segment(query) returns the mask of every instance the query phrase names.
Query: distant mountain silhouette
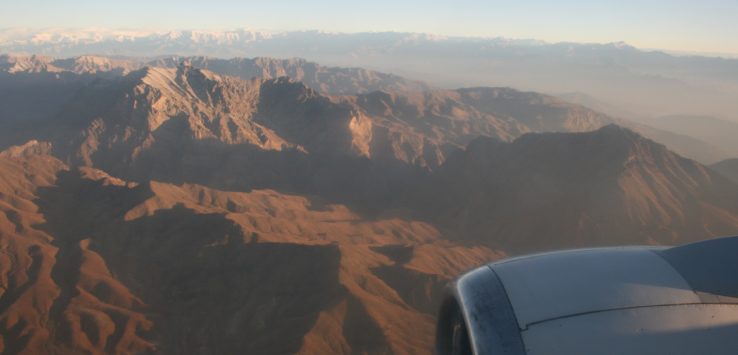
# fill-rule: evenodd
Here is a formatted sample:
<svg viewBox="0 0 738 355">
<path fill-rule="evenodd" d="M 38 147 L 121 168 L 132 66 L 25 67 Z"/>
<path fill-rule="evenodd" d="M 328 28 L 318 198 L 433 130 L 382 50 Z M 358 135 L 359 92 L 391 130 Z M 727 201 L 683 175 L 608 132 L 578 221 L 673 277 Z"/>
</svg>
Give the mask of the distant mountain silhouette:
<svg viewBox="0 0 738 355">
<path fill-rule="evenodd" d="M 727 157 L 733 157 L 738 156 L 738 142 L 735 138 L 738 133 L 738 122 L 724 120 L 709 116 L 687 115 L 678 115 L 676 116 L 670 116 L 660 117 L 645 121 L 646 124 L 659 129 L 683 135 L 694 137 L 702 141 L 707 142 L 723 151 Z"/>
<path fill-rule="evenodd" d="M 690 113 L 699 113 L 732 120 L 738 108 L 735 98 L 738 94 L 738 59 L 669 54 L 662 51 L 638 49 L 626 43 L 552 43 L 531 39 L 450 37 L 419 33 L 386 32 L 376 33 L 334 33 L 315 31 L 301 31 L 272 33 L 239 29 L 224 31 L 179 30 L 175 31 L 117 31 L 104 29 L 55 31 L 12 29 L 0 30 L 0 53 L 30 53 L 66 57 L 84 55 L 90 53 L 146 57 L 177 55 L 227 58 L 249 56 L 289 58 L 299 57 L 336 66 L 359 66 L 404 76 L 444 88 L 479 86 L 506 86 L 548 93 L 582 92 L 599 100 L 617 105 L 620 109 L 651 117 Z"/>
<path fill-rule="evenodd" d="M 281 77 L 289 77 L 306 85 L 324 94 L 328 95 L 366 93 L 379 90 L 409 92 L 430 90 L 430 86 L 421 82 L 409 80 L 398 76 L 360 68 L 327 67 L 298 58 L 288 59 L 279 59 L 263 57 L 222 59 L 202 56 L 166 56 L 153 60 L 129 57 L 124 58 L 100 55 L 96 56 L 86 55 L 60 59 L 48 56 L 0 55 L 0 72 L 13 74 L 52 73 L 96 74 L 106 76 L 121 76 L 147 66 L 156 67 L 175 68 L 185 63 L 189 66 L 208 70 L 220 75 L 237 77 L 246 80 L 255 78 L 264 79 L 275 79 Z"/>
</svg>

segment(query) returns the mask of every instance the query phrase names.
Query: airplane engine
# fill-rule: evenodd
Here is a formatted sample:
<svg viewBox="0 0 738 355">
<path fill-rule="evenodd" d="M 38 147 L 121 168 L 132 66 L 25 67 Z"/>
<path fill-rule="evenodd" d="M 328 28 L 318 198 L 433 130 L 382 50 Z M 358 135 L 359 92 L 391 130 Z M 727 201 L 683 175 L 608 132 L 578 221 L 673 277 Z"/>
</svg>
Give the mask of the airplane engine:
<svg viewBox="0 0 738 355">
<path fill-rule="evenodd" d="M 442 302 L 437 326 L 436 351 L 439 355 L 489 355 L 656 354 L 738 354 L 738 237 L 727 237 L 670 248 L 642 247 L 611 247 L 553 252 L 509 259 L 489 264 L 466 273 L 449 284 Z"/>
</svg>

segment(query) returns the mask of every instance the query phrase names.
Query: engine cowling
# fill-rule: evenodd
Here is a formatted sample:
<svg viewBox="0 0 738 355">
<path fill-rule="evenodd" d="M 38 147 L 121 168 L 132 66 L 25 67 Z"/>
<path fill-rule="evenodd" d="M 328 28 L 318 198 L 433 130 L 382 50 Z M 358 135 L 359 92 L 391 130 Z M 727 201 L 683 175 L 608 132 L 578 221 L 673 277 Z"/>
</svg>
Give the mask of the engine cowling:
<svg viewBox="0 0 738 355">
<path fill-rule="evenodd" d="M 526 354 L 530 355 L 585 354 L 738 354 L 738 237 L 729 237 L 669 248 L 639 247 L 598 248 L 555 252 L 508 259 L 477 268 L 459 277 L 449 285 L 442 303 L 437 325 L 436 352 L 441 355 L 473 354 L 478 355 Z"/>
</svg>

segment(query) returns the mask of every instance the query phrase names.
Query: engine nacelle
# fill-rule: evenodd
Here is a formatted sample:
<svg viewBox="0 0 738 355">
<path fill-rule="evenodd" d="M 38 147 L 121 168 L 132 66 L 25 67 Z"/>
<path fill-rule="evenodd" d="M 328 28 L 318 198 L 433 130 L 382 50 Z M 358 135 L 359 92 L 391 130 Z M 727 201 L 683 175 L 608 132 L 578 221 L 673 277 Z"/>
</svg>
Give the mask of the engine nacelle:
<svg viewBox="0 0 738 355">
<path fill-rule="evenodd" d="M 659 354 L 738 354 L 738 237 L 716 239 L 672 248 L 636 247 L 599 248 L 555 252 L 508 259 L 477 268 L 461 276 L 449 285 L 441 306 L 437 328 L 436 350 L 439 355 L 464 354 L 486 355 Z"/>
</svg>

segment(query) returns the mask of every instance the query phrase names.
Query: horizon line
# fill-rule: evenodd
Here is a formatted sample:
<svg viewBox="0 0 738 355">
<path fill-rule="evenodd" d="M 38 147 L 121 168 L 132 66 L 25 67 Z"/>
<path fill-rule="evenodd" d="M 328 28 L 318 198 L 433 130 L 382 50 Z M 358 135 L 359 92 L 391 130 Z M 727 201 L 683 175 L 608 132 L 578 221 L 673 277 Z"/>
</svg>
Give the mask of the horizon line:
<svg viewBox="0 0 738 355">
<path fill-rule="evenodd" d="M 583 45 L 621 45 L 645 52 L 662 52 L 669 55 L 682 57 L 697 56 L 713 58 L 738 59 L 738 52 L 723 52 L 662 48 L 646 46 L 637 46 L 625 40 L 598 41 L 549 40 L 532 37 L 519 37 L 499 35 L 447 34 L 442 34 L 430 32 L 421 32 L 390 30 L 370 30 L 350 32 L 315 29 L 290 29 L 286 30 L 272 29 L 256 29 L 245 26 L 241 27 L 226 27 L 198 28 L 194 27 L 170 28 L 142 27 L 100 27 L 96 26 L 82 27 L 64 27 L 60 26 L 38 27 L 15 26 L 13 27 L 0 27 L 0 32 L 24 31 L 36 34 L 51 31 L 69 31 L 92 32 L 96 31 L 121 32 L 140 32 L 142 37 L 153 34 L 164 34 L 172 32 L 233 32 L 240 31 L 272 35 L 276 35 L 292 33 L 314 33 L 340 35 L 379 34 L 391 34 L 422 35 L 444 39 L 493 40 L 528 41 L 539 42 L 543 45 L 564 45 L 568 44 Z M 10 39 L 6 40 L 0 39 L 0 45 L 6 44 L 19 39 Z"/>
</svg>

